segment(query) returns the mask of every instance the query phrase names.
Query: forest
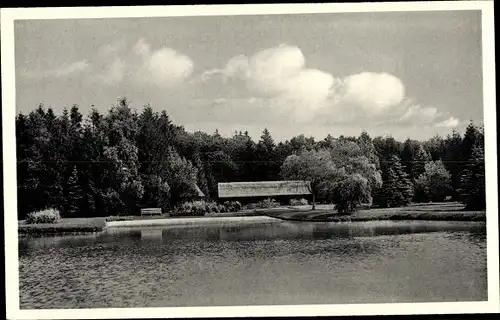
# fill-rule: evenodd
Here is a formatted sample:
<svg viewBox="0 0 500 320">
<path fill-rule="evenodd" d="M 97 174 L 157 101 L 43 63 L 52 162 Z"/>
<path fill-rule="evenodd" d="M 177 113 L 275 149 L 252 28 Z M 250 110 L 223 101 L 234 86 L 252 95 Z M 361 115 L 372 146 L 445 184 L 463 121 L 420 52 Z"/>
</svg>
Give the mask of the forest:
<svg viewBox="0 0 500 320">
<path fill-rule="evenodd" d="M 372 138 L 367 132 L 362 132 L 359 137 L 342 136 L 334 137 L 330 135 L 319 141 L 304 135 L 298 135 L 286 141 L 276 142 L 268 130 L 264 128 L 259 141 L 254 141 L 247 132 L 236 131 L 232 137 L 223 137 L 218 133 L 190 132 L 172 122 L 167 111 L 156 112 L 148 104 L 138 112 L 123 97 L 103 115 L 94 107 L 85 117 L 75 105 L 56 116 L 53 110 L 40 105 L 28 114 L 19 113 L 16 117 L 18 218 L 23 220 L 29 212 L 51 208 L 58 209 L 63 217 L 90 217 L 135 214 L 143 207 L 160 207 L 167 211 L 197 197 L 197 185 L 210 200 L 217 201 L 217 182 L 294 180 L 310 180 L 313 195 L 320 201 L 334 204 L 338 212 L 351 213 L 362 203 L 383 207 L 405 206 L 412 202 L 460 201 L 469 210 L 485 210 L 484 128 L 471 122 L 463 133 L 454 130 L 445 137 L 436 136 L 424 141 L 411 140 L 399 141 L 390 136 Z"/>
</svg>

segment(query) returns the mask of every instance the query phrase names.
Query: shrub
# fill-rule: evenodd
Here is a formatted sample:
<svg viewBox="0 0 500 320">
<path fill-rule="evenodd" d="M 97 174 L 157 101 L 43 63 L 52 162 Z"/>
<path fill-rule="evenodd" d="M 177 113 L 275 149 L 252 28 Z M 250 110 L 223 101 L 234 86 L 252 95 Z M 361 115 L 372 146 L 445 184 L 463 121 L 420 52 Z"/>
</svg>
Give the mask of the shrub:
<svg viewBox="0 0 500 320">
<path fill-rule="evenodd" d="M 227 201 L 225 202 L 224 202 L 223 206 L 226 208 L 227 212 L 236 212 L 241 210 L 242 208 L 242 206 L 240 202 L 238 201 Z"/>
<path fill-rule="evenodd" d="M 26 224 L 36 224 L 51 223 L 55 223 L 59 220 L 61 219 L 59 211 L 55 209 L 45 209 L 45 210 L 34 212 L 28 214 L 26 220 Z"/>
<path fill-rule="evenodd" d="M 256 207 L 259 208 L 274 208 L 279 207 L 279 203 L 274 199 L 268 198 L 267 199 L 260 201 L 256 204 Z"/>
<path fill-rule="evenodd" d="M 302 198 L 300 199 L 291 199 L 290 201 L 290 205 L 293 206 L 297 206 L 308 205 L 308 201 L 306 199 Z"/>
<path fill-rule="evenodd" d="M 218 210 L 219 213 L 223 213 L 227 212 L 227 208 L 222 204 L 218 204 L 217 206 Z"/>
<path fill-rule="evenodd" d="M 219 205 L 215 202 L 209 202 L 202 200 L 198 201 L 191 201 L 182 203 L 182 204 L 174 209 L 173 215 L 180 216 L 203 216 L 208 213 L 214 213 L 223 212 L 225 206 Z"/>
<path fill-rule="evenodd" d="M 208 213 L 219 213 L 219 205 L 215 202 L 208 202 L 206 205 L 207 214 Z"/>
</svg>

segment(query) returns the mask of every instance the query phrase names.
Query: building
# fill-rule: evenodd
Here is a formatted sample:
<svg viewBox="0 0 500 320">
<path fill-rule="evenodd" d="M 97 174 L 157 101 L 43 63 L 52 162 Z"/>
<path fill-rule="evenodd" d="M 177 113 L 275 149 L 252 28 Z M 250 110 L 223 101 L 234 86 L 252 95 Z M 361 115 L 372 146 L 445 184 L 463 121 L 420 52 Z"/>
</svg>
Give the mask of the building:
<svg viewBox="0 0 500 320">
<path fill-rule="evenodd" d="M 309 200 L 311 199 L 311 194 L 310 183 L 306 181 L 261 181 L 257 182 L 238 182 L 218 183 L 218 196 L 220 200 L 236 200 L 243 203 L 254 202 L 269 198 L 272 198 L 282 203 L 288 203 L 289 200 L 295 198 L 305 198 Z"/>
<path fill-rule="evenodd" d="M 200 200 L 205 199 L 206 197 L 205 195 L 196 183 L 195 185 L 195 189 L 197 193 L 197 199 Z"/>
</svg>

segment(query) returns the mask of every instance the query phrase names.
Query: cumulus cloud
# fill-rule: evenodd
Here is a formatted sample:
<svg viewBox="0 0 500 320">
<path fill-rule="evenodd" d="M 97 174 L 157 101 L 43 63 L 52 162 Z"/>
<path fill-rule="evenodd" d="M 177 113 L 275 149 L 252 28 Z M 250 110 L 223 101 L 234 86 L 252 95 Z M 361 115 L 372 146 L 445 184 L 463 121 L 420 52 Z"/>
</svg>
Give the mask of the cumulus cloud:
<svg viewBox="0 0 500 320">
<path fill-rule="evenodd" d="M 154 84 L 160 86 L 172 86 L 180 83 L 192 74 L 194 67 L 192 60 L 188 57 L 170 48 L 162 48 L 155 51 L 149 51 L 148 47 L 141 48 L 142 62 L 137 73 L 137 80 L 144 83 Z"/>
<path fill-rule="evenodd" d="M 238 79 L 244 81 L 249 92 L 260 98 L 266 98 L 269 105 L 276 109 L 295 114 L 297 120 L 307 121 L 315 114 L 309 110 L 316 110 L 325 106 L 336 79 L 330 74 L 319 70 L 307 68 L 305 64 L 305 59 L 301 51 L 298 47 L 284 45 L 263 50 L 250 57 L 241 55 L 231 58 L 224 68 L 206 71 L 200 76 L 203 82 L 209 81 L 216 76 L 220 76 L 224 84 L 231 79 Z"/>
<path fill-rule="evenodd" d="M 262 50 L 249 57 L 242 55 L 235 56 L 222 68 L 205 71 L 195 82 L 204 83 L 218 79 L 224 87 L 232 80 L 242 80 L 249 98 L 259 103 L 244 103 L 245 108 L 252 108 L 257 105 L 266 105 L 268 114 L 293 122 L 308 122 L 313 121 L 324 125 L 338 123 L 370 123 L 375 125 L 394 124 L 406 126 L 425 125 L 433 126 L 436 122 L 444 120 L 436 107 L 422 107 L 406 97 L 405 87 L 400 78 L 388 73 L 363 72 L 341 78 L 321 70 L 308 68 L 302 51 L 297 46 L 279 45 L 279 46 Z M 455 120 L 449 120 L 448 124 L 453 124 Z"/>
<path fill-rule="evenodd" d="M 357 74 L 351 75 L 342 80 L 340 96 L 339 100 L 343 103 L 351 104 L 361 108 L 365 111 L 376 113 L 384 112 L 391 108 L 399 105 L 403 100 L 405 96 L 405 89 L 401 80 L 393 75 L 385 73 L 380 73 L 365 72 Z"/>
<path fill-rule="evenodd" d="M 91 66 L 93 70 L 92 77 L 88 80 L 101 84 L 113 86 L 131 82 L 135 85 L 144 86 L 154 86 L 162 88 L 172 87 L 181 83 L 191 75 L 194 68 L 194 64 L 188 56 L 182 54 L 171 48 L 163 47 L 153 50 L 150 44 L 143 39 L 139 39 L 131 48 L 123 41 L 119 41 L 105 45 L 99 48 L 97 56 Z"/>
<path fill-rule="evenodd" d="M 122 84 L 124 81 L 131 82 L 136 85 L 147 86 L 154 86 L 162 88 L 171 87 L 179 84 L 192 75 L 194 68 L 194 63 L 189 57 L 169 47 L 161 47 L 157 49 L 152 49 L 151 45 L 141 38 L 132 48 L 128 47 L 125 41 L 119 41 L 104 45 L 99 48 L 95 57 L 89 60 L 85 59 L 69 64 L 65 64 L 55 69 L 35 72 L 26 70 L 22 75 L 27 78 L 35 79 L 52 78 L 63 78 L 85 74 L 85 80 L 93 84 L 114 86 Z"/>
<path fill-rule="evenodd" d="M 57 68 L 41 71 L 25 71 L 22 75 L 27 78 L 34 79 L 54 78 L 63 77 L 67 77 L 79 74 L 89 69 L 90 65 L 88 61 L 86 59 L 78 61 L 68 64 L 64 64 Z"/>
</svg>

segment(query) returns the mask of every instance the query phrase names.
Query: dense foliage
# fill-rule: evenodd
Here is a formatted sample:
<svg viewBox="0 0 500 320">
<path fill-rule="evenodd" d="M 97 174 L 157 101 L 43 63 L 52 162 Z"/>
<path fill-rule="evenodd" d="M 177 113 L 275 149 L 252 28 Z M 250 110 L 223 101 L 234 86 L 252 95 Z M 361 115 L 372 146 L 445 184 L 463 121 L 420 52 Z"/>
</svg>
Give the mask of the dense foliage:
<svg viewBox="0 0 500 320">
<path fill-rule="evenodd" d="M 27 215 L 25 223 L 28 224 L 47 224 L 54 223 L 61 219 L 60 215 L 58 211 L 54 209 L 48 209 L 44 210 L 35 212 L 32 212 Z"/>
<path fill-rule="evenodd" d="M 52 109 L 40 106 L 28 114 L 19 114 L 16 119 L 18 194 L 19 217 L 24 220 L 28 213 L 53 208 L 59 211 L 63 217 L 84 217 L 137 214 L 142 207 L 160 207 L 165 211 L 180 207 L 184 203 L 200 200 L 197 196 L 200 189 L 207 197 L 207 203 L 217 202 L 217 183 L 222 182 L 251 181 L 270 181 L 284 179 L 304 179 L 310 181 L 315 200 L 335 204 L 340 212 L 352 212 L 360 202 L 382 206 L 401 206 L 413 201 L 440 201 L 448 197 L 465 203 L 468 208 L 481 209 L 485 208 L 484 137 L 483 129 L 471 123 L 463 136 L 455 130 L 445 138 L 437 137 L 421 142 L 409 139 L 401 143 L 390 136 L 371 138 L 365 131 L 358 137 L 327 137 L 320 141 L 301 135 L 276 143 L 268 130 L 264 129 L 259 141 L 255 141 L 245 132 L 236 132 L 230 137 L 223 137 L 218 133 L 190 132 L 172 123 L 166 111 L 156 112 L 148 105 L 139 113 L 131 107 L 126 99 L 122 99 L 105 114 L 101 114 L 94 108 L 85 118 L 76 105 L 56 116 Z M 210 210 L 217 210 L 215 204 L 209 204 Z"/>
</svg>

